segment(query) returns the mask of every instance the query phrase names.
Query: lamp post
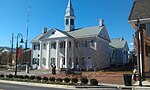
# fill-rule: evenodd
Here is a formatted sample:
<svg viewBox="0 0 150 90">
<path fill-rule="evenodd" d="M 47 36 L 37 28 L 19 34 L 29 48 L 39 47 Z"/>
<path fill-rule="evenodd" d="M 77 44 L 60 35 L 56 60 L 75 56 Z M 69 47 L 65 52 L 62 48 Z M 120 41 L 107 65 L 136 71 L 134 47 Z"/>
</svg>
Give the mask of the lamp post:
<svg viewBox="0 0 150 90">
<path fill-rule="evenodd" d="M 18 58 L 18 38 L 21 37 L 20 43 L 23 43 L 23 35 L 20 33 L 18 33 L 17 38 L 16 51 L 16 66 L 15 73 L 15 77 L 17 74 L 17 70 Z"/>
</svg>

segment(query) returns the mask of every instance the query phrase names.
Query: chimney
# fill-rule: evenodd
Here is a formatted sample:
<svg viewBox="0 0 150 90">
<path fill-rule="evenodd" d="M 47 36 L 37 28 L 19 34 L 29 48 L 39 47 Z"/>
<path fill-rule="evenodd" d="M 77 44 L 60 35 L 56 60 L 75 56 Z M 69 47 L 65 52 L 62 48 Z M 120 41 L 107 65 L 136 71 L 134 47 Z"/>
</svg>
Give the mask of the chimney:
<svg viewBox="0 0 150 90">
<path fill-rule="evenodd" d="M 104 26 L 104 20 L 102 19 L 99 20 L 99 24 L 100 28 L 102 26 Z"/>
<path fill-rule="evenodd" d="M 42 32 L 43 34 L 47 32 L 47 28 L 45 27 L 43 27 Z"/>
</svg>

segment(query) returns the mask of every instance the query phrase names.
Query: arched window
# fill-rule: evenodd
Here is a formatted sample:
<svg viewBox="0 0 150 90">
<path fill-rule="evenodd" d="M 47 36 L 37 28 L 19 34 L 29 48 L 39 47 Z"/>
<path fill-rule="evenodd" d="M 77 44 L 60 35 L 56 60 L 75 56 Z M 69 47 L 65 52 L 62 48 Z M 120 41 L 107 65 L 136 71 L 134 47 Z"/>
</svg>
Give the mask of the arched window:
<svg viewBox="0 0 150 90">
<path fill-rule="evenodd" d="M 74 19 L 72 19 L 70 21 L 72 26 L 73 24 L 74 26 Z"/>
<path fill-rule="evenodd" d="M 66 19 L 66 25 L 70 24 L 69 23 L 69 19 Z"/>
</svg>

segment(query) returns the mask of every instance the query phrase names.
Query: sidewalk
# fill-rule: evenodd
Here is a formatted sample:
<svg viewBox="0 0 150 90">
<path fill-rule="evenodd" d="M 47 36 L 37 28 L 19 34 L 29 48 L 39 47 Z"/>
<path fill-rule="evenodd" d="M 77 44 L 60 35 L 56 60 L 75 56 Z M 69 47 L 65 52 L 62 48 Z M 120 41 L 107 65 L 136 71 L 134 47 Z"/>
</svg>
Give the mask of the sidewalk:
<svg viewBox="0 0 150 90">
<path fill-rule="evenodd" d="M 109 72 L 101 72 L 103 73 L 89 74 L 83 73 L 82 76 L 86 76 L 89 79 L 94 78 L 98 80 L 99 81 L 99 85 L 107 87 L 111 87 L 126 89 L 133 89 L 131 88 L 135 89 L 136 87 L 136 90 L 140 90 L 144 88 L 144 90 L 146 89 L 150 90 L 150 82 L 146 81 L 144 81 L 142 82 L 143 86 L 142 87 L 138 86 L 138 82 L 134 82 L 133 80 L 133 86 L 124 86 L 123 73 Z M 73 77 L 82 77 L 79 75 L 80 76 L 74 75 L 68 75 L 57 72 L 57 74 L 56 75 L 52 75 L 51 72 L 51 70 L 30 70 L 29 73 L 27 73 L 24 71 L 19 72 L 16 74 L 21 75 L 27 75 L 31 76 L 32 75 L 36 75 L 44 77 L 44 76 L 49 77 L 61 78 L 70 77 L 70 78 Z M 14 74 L 14 72 L 9 72 L 11 71 L 4 72 L 0 71 L 0 74 Z M 80 87 L 82 86 L 78 87 L 79 88 L 86 88 L 84 87 Z M 90 88 L 89 86 L 88 88 Z"/>
</svg>

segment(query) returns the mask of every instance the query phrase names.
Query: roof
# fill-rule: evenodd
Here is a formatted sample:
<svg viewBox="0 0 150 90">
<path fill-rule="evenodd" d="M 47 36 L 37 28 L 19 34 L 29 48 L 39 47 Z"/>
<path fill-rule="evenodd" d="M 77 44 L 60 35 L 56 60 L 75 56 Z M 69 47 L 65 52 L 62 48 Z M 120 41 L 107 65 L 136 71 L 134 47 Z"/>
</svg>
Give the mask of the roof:
<svg viewBox="0 0 150 90">
<path fill-rule="evenodd" d="M 42 33 L 40 34 L 31 41 L 33 42 L 39 42 L 40 38 L 44 36 L 46 33 Z"/>
<path fill-rule="evenodd" d="M 84 37 L 82 38 L 87 37 L 94 36 L 98 35 L 100 31 L 105 27 L 103 26 L 99 27 L 101 26 L 92 26 L 94 27 L 90 27 L 78 29 L 67 33 L 70 33 L 68 34 L 75 38 L 81 38 Z"/>
<path fill-rule="evenodd" d="M 111 39 L 110 47 L 111 46 L 112 46 L 116 48 L 124 48 L 127 42 L 128 41 L 126 41 L 121 38 L 115 38 Z"/>
<path fill-rule="evenodd" d="M 131 12 L 129 18 L 129 20 L 134 20 L 139 19 L 150 18 L 150 0 L 135 0 L 133 4 Z"/>
<path fill-rule="evenodd" d="M 94 26 L 92 27 L 82 28 L 73 30 L 73 31 L 68 32 L 57 29 L 56 28 L 52 29 L 51 29 L 45 33 L 42 33 L 40 34 L 32 40 L 33 43 L 38 42 L 39 42 L 39 41 L 43 36 L 48 34 L 49 31 L 50 33 L 50 31 L 55 29 L 56 30 L 64 34 L 69 37 L 74 38 L 82 38 L 96 36 L 100 33 L 101 29 L 102 31 L 105 26 Z"/>
</svg>

